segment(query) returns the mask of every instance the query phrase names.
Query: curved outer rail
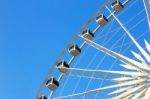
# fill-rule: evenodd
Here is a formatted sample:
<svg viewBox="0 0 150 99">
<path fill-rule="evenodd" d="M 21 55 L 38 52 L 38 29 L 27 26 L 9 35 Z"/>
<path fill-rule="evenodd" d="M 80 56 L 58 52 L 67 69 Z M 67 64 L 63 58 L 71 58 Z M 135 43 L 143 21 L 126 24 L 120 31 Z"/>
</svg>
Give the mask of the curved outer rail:
<svg viewBox="0 0 150 99">
<path fill-rule="evenodd" d="M 43 82 L 42 83 L 36 96 L 35 99 L 38 99 L 39 95 L 40 97 L 45 86 L 46 81 L 50 78 L 52 73 L 55 68 L 55 67 L 58 63 L 59 62 L 60 62 L 62 58 L 67 51 L 69 47 L 73 44 L 74 40 L 79 36 L 79 34 L 83 33 L 82 32 L 92 20 L 94 20 L 97 15 L 100 14 L 100 13 L 105 7 L 107 5 L 111 2 L 115 0 L 107 0 L 97 11 L 93 14 L 91 18 L 89 18 L 89 20 L 81 27 L 80 31 L 75 34 L 70 41 L 66 46 L 59 56 L 58 57 L 54 63 L 51 67 Z"/>
</svg>

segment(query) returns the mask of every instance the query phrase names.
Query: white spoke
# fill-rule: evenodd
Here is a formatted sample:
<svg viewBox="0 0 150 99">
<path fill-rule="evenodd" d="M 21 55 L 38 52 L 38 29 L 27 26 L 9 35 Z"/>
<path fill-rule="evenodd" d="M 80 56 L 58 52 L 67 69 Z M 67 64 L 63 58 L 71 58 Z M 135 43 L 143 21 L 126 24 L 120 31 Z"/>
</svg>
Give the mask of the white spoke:
<svg viewBox="0 0 150 99">
<path fill-rule="evenodd" d="M 145 44 L 148 52 L 150 52 L 150 43 L 148 43 L 145 39 Z"/>
<path fill-rule="evenodd" d="M 121 64 L 121 66 L 129 70 L 134 70 L 138 71 L 138 68 L 135 67 L 129 64 Z"/>
<path fill-rule="evenodd" d="M 132 53 L 135 57 L 136 58 L 141 61 L 141 62 L 146 63 L 144 59 L 143 59 L 141 55 L 133 51 L 131 51 Z"/>
<path fill-rule="evenodd" d="M 135 79 L 136 78 L 130 77 L 118 77 L 120 78 L 116 78 L 112 79 L 113 81 L 120 82 L 127 81 Z M 135 76 L 137 76 L 136 74 Z M 125 76 L 125 75 L 124 74 L 124 76 Z"/>
<path fill-rule="evenodd" d="M 112 71 L 106 70 L 92 70 L 86 69 L 74 68 L 70 68 L 68 69 L 73 71 L 71 72 L 72 74 L 74 70 L 75 71 L 78 72 L 78 71 L 82 72 L 86 73 L 84 72 L 90 73 L 90 72 L 98 74 L 96 73 L 98 73 L 102 75 L 105 75 L 105 73 L 109 73 L 122 75 L 135 76 L 146 76 L 146 74 L 139 72 L 135 72 L 121 71 L 114 71 L 110 70 Z M 83 75 L 80 73 L 78 73 L 78 75 Z"/>
<path fill-rule="evenodd" d="M 136 80 L 123 83 L 110 86 L 105 87 L 92 90 L 91 90 L 84 92 L 70 95 L 66 96 L 58 97 L 53 99 L 60 99 L 72 97 L 86 94 L 93 92 L 98 92 L 99 91 L 106 90 L 114 88 L 117 88 L 125 86 L 129 86 L 138 84 L 143 83 L 144 83 L 145 79 L 138 79 L 140 80 Z"/>
<path fill-rule="evenodd" d="M 50 70 L 50 71 L 43 82 L 37 95 L 35 99 L 88 99 L 86 98 L 93 99 L 150 99 L 150 45 L 147 34 L 148 35 L 150 31 L 150 0 L 107 0 L 107 2 L 85 23 L 81 29 L 70 41 L 67 46 L 62 52 Z M 136 9 L 134 12 L 129 9 Z M 72 47 L 73 44 L 77 45 Z M 127 2 L 131 1 L 131 3 Z M 94 20 L 96 17 L 96 21 Z M 139 34 L 136 33 L 139 32 Z"/>
<path fill-rule="evenodd" d="M 133 95 L 131 94 L 145 87 L 145 85 L 140 85 L 142 86 L 138 86 L 129 90 L 125 92 L 120 95 L 119 95 L 113 99 L 122 99 L 127 97 L 131 95 Z"/>
<path fill-rule="evenodd" d="M 128 63 L 132 65 L 140 70 L 144 70 L 145 73 L 147 70 L 150 70 L 150 67 L 146 64 L 141 64 L 141 63 L 134 60 L 125 56 L 115 52 L 104 47 L 90 40 L 84 38 L 88 44 L 101 51 L 102 51 L 107 54 L 111 56 L 112 57 L 113 57 L 125 63 Z M 149 73 L 149 72 L 146 73 L 150 74 Z"/>
<path fill-rule="evenodd" d="M 148 88 L 148 89 L 145 93 L 144 99 L 150 99 L 150 88 Z"/>
<path fill-rule="evenodd" d="M 143 90 L 132 97 L 131 99 L 138 99 L 145 94 L 145 93 L 147 89 L 143 89 Z"/>
<path fill-rule="evenodd" d="M 144 0 L 143 1 L 143 2 L 146 14 L 149 27 L 150 30 L 150 16 L 148 10 L 150 10 L 150 8 L 148 8 L 150 5 L 148 1 Z M 146 6 L 146 4 L 147 4 L 147 5 Z"/>
<path fill-rule="evenodd" d="M 110 93 L 107 94 L 109 95 L 117 94 L 123 92 L 124 92 L 132 88 L 131 86 L 129 87 L 121 88 Z"/>
<path fill-rule="evenodd" d="M 140 45 L 136 40 L 127 29 L 117 17 L 112 13 L 110 9 L 106 6 L 106 7 L 110 13 L 111 13 L 114 18 L 120 25 L 130 38 L 139 50 L 147 60 L 149 63 L 150 61 L 150 56 L 148 54 Z"/>
</svg>

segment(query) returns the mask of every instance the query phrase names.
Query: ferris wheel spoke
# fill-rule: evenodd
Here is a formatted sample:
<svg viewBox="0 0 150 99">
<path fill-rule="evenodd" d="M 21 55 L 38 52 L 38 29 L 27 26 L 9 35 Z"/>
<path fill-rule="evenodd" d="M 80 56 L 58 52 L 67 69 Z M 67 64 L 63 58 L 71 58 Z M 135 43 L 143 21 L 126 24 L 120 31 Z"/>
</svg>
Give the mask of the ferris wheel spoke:
<svg viewBox="0 0 150 99">
<path fill-rule="evenodd" d="M 142 10 L 129 19 L 124 25 L 127 25 L 136 18 L 138 17 L 136 16 L 140 16 L 144 11 L 144 9 L 142 9 Z M 128 29 L 131 30 L 135 28 L 135 27 L 145 20 L 146 17 L 143 18 L 143 19 L 134 25 L 130 28 Z M 117 27 L 117 28 L 114 29 L 116 30 L 111 30 L 111 33 L 119 32 L 122 28 L 121 27 Z M 133 4 L 132 3 L 132 7 L 134 3 L 138 1 L 139 0 L 135 0 Z M 129 7 L 126 9 L 125 9 L 126 11 Z M 121 15 L 119 14 L 118 14 L 119 16 Z M 131 6 L 131 5 L 130 4 L 130 6 Z M 122 13 L 121 12 L 121 14 L 122 14 Z M 148 30 L 149 30 L 149 29 L 148 28 Z"/>
<path fill-rule="evenodd" d="M 124 82 L 110 86 L 101 88 L 100 89 L 107 90 L 108 89 L 117 88 L 125 86 L 129 86 L 138 84 L 143 83 L 147 80 L 145 79 L 139 79 L 137 80 L 136 80 Z M 100 91 L 101 90 L 99 90 L 99 91 Z"/>
<path fill-rule="evenodd" d="M 138 99 L 144 95 L 147 89 L 144 89 L 142 90 L 131 98 L 132 99 Z"/>
<path fill-rule="evenodd" d="M 124 77 L 125 75 L 122 77 L 112 79 L 112 81 L 119 82 L 130 81 L 128 80 L 132 81 L 130 80 L 134 80 L 139 76 L 137 75 L 134 77 Z"/>
<path fill-rule="evenodd" d="M 150 42 L 149 44 L 147 40 L 144 40 L 145 42 L 146 47 L 148 52 L 150 52 Z"/>
<path fill-rule="evenodd" d="M 145 95 L 143 99 L 150 99 L 150 93 L 149 95 L 150 91 L 150 88 L 148 88 L 148 89 L 145 93 Z"/>
<path fill-rule="evenodd" d="M 111 13 L 114 18 L 119 24 L 127 34 L 136 46 L 146 59 L 149 63 L 150 61 L 150 55 L 148 55 L 148 54 L 140 45 L 136 40 L 127 29 L 117 17 L 112 13 L 110 9 L 106 6 L 107 10 Z"/>
<path fill-rule="evenodd" d="M 146 49 L 144 48 L 146 50 L 149 52 L 150 52 L 150 45 L 147 41 L 144 43 L 147 43 L 147 45 L 145 44 L 146 45 Z M 131 46 L 133 43 L 131 42 L 127 42 L 129 43 L 124 43 L 123 46 Z M 121 45 L 117 45 L 119 46 L 116 46 L 112 48 L 113 50 L 118 48 L 123 47 Z M 149 32 L 150 31 L 146 31 L 145 34 Z M 139 39 L 136 40 L 138 40 L 143 36 L 143 34 L 140 38 L 139 36 Z"/>
<path fill-rule="evenodd" d="M 137 70 L 139 69 L 129 64 L 121 64 L 121 66 L 129 70 L 139 71 Z"/>
<path fill-rule="evenodd" d="M 142 57 L 141 55 L 133 51 L 130 52 L 135 56 L 135 58 L 139 60 L 143 63 L 147 63 L 146 62 Z"/>
<path fill-rule="evenodd" d="M 133 94 L 129 95 L 128 97 L 125 98 L 130 99 L 134 96 L 134 95 L 135 94 Z"/>
<path fill-rule="evenodd" d="M 141 10 L 141 11 L 136 14 L 134 15 L 136 16 L 134 16 L 128 20 L 125 24 L 126 25 L 127 25 L 136 18 L 137 18 L 137 16 L 141 15 L 144 11 L 144 9 Z M 119 31 L 123 28 L 120 27 L 116 27 L 118 28 L 113 29 L 112 28 L 110 33 L 120 32 Z M 142 22 L 144 22 L 142 21 L 146 18 L 144 17 L 143 19 L 129 29 L 130 30 L 134 29 L 134 28 Z M 119 15 L 120 15 L 120 14 L 119 13 Z"/>
<path fill-rule="evenodd" d="M 139 24 L 145 20 L 145 18 L 143 18 L 143 19 L 136 24 L 137 25 L 132 26 L 129 30 L 131 30 L 135 29 L 135 27 L 139 25 Z M 148 30 L 150 29 L 146 30 L 142 35 L 139 35 L 141 36 L 136 39 L 137 40 L 138 40 L 150 31 Z M 124 43 L 123 47 L 124 46 L 126 46 L 134 43 L 130 41 L 131 42 Z M 120 45 L 116 46 L 112 49 L 114 49 L 120 47 Z"/>
<path fill-rule="evenodd" d="M 146 76 L 147 74 L 141 72 L 137 72 L 123 71 L 116 71 L 110 70 L 112 71 L 108 70 L 91 70 L 87 69 L 73 68 L 69 68 L 70 71 L 71 69 L 70 73 L 71 71 L 71 75 L 75 75 L 80 76 L 86 76 L 86 73 L 89 78 L 92 72 L 93 73 L 94 73 L 99 76 L 103 76 L 102 77 L 108 73 L 119 75 L 136 76 L 134 77 L 142 76 Z M 70 72 L 66 73 L 66 75 L 70 75 L 69 73 Z M 81 73 L 84 72 L 84 74 Z M 74 71 L 76 72 L 73 72 Z M 114 80 L 115 82 L 115 79 Z M 117 82 L 117 79 L 116 80 Z M 118 80 L 119 82 L 119 79 Z"/>
<path fill-rule="evenodd" d="M 85 91 L 85 92 L 73 94 L 65 96 L 53 98 L 56 99 L 60 99 L 72 97 L 81 95 L 88 94 L 92 92 L 96 92 L 110 89 L 117 88 L 125 86 L 129 86 L 138 84 L 143 83 L 144 83 L 146 79 L 140 79 L 138 80 L 130 81 L 119 84 L 109 86 L 105 87 L 92 90 Z"/>
<path fill-rule="evenodd" d="M 129 87 L 127 87 L 121 88 L 110 93 L 108 93 L 108 95 L 112 95 L 121 93 L 126 91 L 134 87 L 131 86 Z"/>
<path fill-rule="evenodd" d="M 150 12 L 150 6 L 149 8 L 150 4 L 148 1 L 144 0 L 143 1 L 143 2 L 146 14 L 147 18 L 148 26 L 149 24 L 149 30 L 150 28 L 150 14 L 149 16 Z"/>
<path fill-rule="evenodd" d="M 50 99 L 136 99 L 140 98 L 149 99 L 150 87 L 149 89 L 150 83 L 150 44 L 148 40 L 145 40 L 145 45 L 142 45 L 141 40 L 143 40 L 147 35 L 150 31 L 150 7 L 145 3 L 149 1 L 143 0 L 107 0 L 107 3 L 104 4 L 81 29 L 78 33 L 76 33 L 73 39 L 72 39 L 51 69 L 44 81 L 35 99 L 43 99 L 43 97 L 38 98 L 43 92 L 44 97 Z M 80 49 L 80 53 L 77 58 L 76 56 L 66 50 L 74 43 L 80 48 L 72 49 L 72 52 L 77 53 Z M 122 23 L 119 18 L 123 18 L 127 22 Z M 136 29 L 139 29 L 141 33 L 136 35 Z M 133 14 L 129 9 L 137 9 Z M 143 25 L 145 21 L 147 26 L 147 20 L 148 22 L 149 28 Z M 62 61 L 67 62 L 60 65 L 58 61 Z M 105 26 L 101 24 L 102 20 L 106 22 Z M 132 1 L 127 8 L 126 5 L 129 1 Z M 91 30 L 90 32 L 85 32 L 84 29 Z M 129 28 L 124 27 L 129 25 Z M 96 18 L 96 24 L 94 18 Z M 135 47 L 138 50 L 134 50 Z M 139 6 L 138 3 L 141 5 L 143 6 Z M 100 15 L 104 17 L 100 17 Z M 85 84 L 82 86 L 80 85 Z"/>
<path fill-rule="evenodd" d="M 82 78 L 83 80 L 83 78 L 87 79 L 98 80 L 102 80 L 105 78 L 103 77 L 99 77 L 95 76 L 97 77 L 84 75 L 83 76 L 81 75 L 76 75 L 72 74 L 74 75 L 70 74 L 65 76 L 75 77 L 79 77 L 81 79 Z M 112 81 L 115 82 L 113 80 L 109 79 L 105 79 L 107 81 Z"/>
<path fill-rule="evenodd" d="M 97 49 L 104 52 L 105 53 L 111 56 L 112 57 L 113 57 L 125 63 L 130 64 L 132 65 L 140 70 L 141 70 L 149 74 L 150 73 L 146 71 L 150 70 L 150 68 L 147 64 L 143 64 L 143 62 L 141 65 L 141 63 L 134 60 L 125 56 L 115 52 L 104 47 L 90 40 L 83 38 L 86 42 L 87 43 Z"/>
<path fill-rule="evenodd" d="M 139 85 L 141 86 L 137 86 L 121 94 L 114 98 L 115 99 L 122 99 L 127 97 L 133 94 L 133 93 L 138 91 L 145 87 L 147 85 Z M 144 99 L 149 99 L 147 98 L 146 98 Z"/>
</svg>

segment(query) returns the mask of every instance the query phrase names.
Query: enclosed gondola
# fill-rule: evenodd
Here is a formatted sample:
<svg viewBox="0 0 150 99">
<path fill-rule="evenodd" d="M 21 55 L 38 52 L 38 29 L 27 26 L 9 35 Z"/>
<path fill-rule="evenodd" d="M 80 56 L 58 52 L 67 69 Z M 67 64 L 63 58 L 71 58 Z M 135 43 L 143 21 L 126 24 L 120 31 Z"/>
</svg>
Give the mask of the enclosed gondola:
<svg viewBox="0 0 150 99">
<path fill-rule="evenodd" d="M 64 61 L 60 61 L 62 62 L 58 63 L 57 68 L 58 66 L 59 71 L 63 72 L 61 73 L 66 73 L 68 71 L 69 67 L 69 65 Z"/>
<path fill-rule="evenodd" d="M 45 96 L 41 96 L 37 99 L 49 99 Z"/>
<path fill-rule="evenodd" d="M 119 12 L 123 7 L 122 3 L 118 0 L 116 0 L 116 1 L 112 3 L 112 8 L 117 12 Z"/>
<path fill-rule="evenodd" d="M 82 32 L 82 36 L 86 39 L 91 40 L 94 36 L 94 35 L 89 28 L 87 29 L 86 30 Z"/>
<path fill-rule="evenodd" d="M 53 91 L 59 86 L 59 82 L 53 77 L 51 78 L 46 82 L 46 86 L 51 90 Z"/>
<path fill-rule="evenodd" d="M 78 47 L 79 46 L 75 44 L 69 48 L 69 51 L 71 55 L 75 57 L 76 56 L 80 54 L 81 53 L 81 49 Z"/>
<path fill-rule="evenodd" d="M 101 26 L 107 25 L 106 24 L 108 21 L 108 19 L 102 14 L 96 18 L 96 22 Z"/>
</svg>

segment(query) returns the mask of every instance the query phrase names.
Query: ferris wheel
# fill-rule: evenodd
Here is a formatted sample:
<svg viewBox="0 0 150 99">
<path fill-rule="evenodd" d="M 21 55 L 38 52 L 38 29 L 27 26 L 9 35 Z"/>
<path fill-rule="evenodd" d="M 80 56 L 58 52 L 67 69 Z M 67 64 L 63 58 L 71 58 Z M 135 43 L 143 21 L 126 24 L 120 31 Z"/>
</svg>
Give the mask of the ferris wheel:
<svg viewBox="0 0 150 99">
<path fill-rule="evenodd" d="M 150 0 L 107 0 L 105 4 L 86 22 L 78 33 L 76 33 L 51 68 L 48 74 L 42 84 L 36 97 L 36 99 L 150 99 L 150 36 Z"/>
</svg>

